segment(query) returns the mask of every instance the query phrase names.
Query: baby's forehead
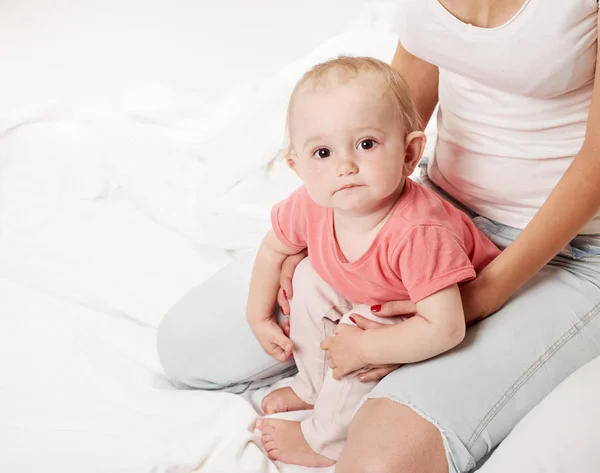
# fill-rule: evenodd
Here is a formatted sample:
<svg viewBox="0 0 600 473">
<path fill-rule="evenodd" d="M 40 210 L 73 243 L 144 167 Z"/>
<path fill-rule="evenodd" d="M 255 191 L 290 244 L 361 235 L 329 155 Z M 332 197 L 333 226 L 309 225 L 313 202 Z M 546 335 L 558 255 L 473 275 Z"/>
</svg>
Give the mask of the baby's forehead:
<svg viewBox="0 0 600 473">
<path fill-rule="evenodd" d="M 331 107 L 333 101 L 335 107 L 343 105 L 345 109 L 359 106 L 361 110 L 367 108 L 373 111 L 382 112 L 394 107 L 392 97 L 388 89 L 379 77 L 369 77 L 365 74 L 358 77 L 354 77 L 347 79 L 338 77 L 328 78 L 308 79 L 297 88 L 290 106 L 290 116 L 295 117 L 297 109 L 301 109 L 304 113 L 309 112 L 318 113 L 321 109 Z"/>
<path fill-rule="evenodd" d="M 384 93 L 387 88 L 384 79 L 374 71 L 365 71 L 353 74 L 340 69 L 331 69 L 325 73 L 312 77 L 306 78 L 299 86 L 296 90 L 296 96 L 308 93 L 321 93 L 325 94 L 342 88 L 351 86 L 358 88 L 363 88 L 372 92 L 377 92 Z"/>
</svg>

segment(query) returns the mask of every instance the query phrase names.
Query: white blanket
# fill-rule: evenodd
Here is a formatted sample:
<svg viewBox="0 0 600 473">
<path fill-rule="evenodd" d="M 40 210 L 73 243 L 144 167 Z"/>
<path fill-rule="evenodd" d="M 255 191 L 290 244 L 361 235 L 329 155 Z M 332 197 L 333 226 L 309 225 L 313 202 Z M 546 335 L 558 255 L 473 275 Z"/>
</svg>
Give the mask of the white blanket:
<svg viewBox="0 0 600 473">
<path fill-rule="evenodd" d="M 390 61 L 397 39 L 389 33 L 376 33 L 356 24 L 353 28 L 285 67 L 266 81 L 249 83 L 235 89 L 221 101 L 199 102 L 167 87 L 148 85 L 132 89 L 121 108 L 79 103 L 53 103 L 23 108 L 14 113 L 0 112 L 0 371 L 0 470 L 15 472 L 50 471 L 73 472 L 274 472 L 279 470 L 263 453 L 257 436 L 246 429 L 257 416 L 256 406 L 264 391 L 245 398 L 228 394 L 175 390 L 161 370 L 155 351 L 156 326 L 163 314 L 190 288 L 199 284 L 243 250 L 255 247 L 268 227 L 269 207 L 299 185 L 296 177 L 279 162 L 267 171 L 283 140 L 284 116 L 288 95 L 300 74 L 312 64 L 340 54 L 371 55 Z M 363 23 L 381 22 L 383 5 L 376 5 L 361 16 Z M 286 466 L 290 472 L 306 469 Z"/>
</svg>

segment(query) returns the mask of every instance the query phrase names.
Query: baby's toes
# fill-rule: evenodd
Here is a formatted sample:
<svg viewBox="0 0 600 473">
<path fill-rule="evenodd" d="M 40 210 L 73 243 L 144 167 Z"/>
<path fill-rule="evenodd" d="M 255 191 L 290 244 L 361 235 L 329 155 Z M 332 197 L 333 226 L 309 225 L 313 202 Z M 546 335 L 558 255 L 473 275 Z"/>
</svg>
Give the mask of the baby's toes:
<svg viewBox="0 0 600 473">
<path fill-rule="evenodd" d="M 277 445 L 275 441 L 273 439 L 265 440 L 263 437 L 263 446 L 265 450 L 267 453 L 275 449 L 277 449 Z"/>
<path fill-rule="evenodd" d="M 263 431 L 264 423 L 264 418 L 260 417 L 255 421 L 254 426 L 254 428 L 262 432 Z"/>
<path fill-rule="evenodd" d="M 280 459 L 280 450 L 276 448 L 274 448 L 269 451 L 267 451 L 267 455 L 271 460 L 275 460 L 276 461 Z"/>
<path fill-rule="evenodd" d="M 263 419 L 262 425 L 262 429 L 261 429 L 264 433 L 264 435 L 268 435 L 276 430 L 276 422 L 273 422 L 274 419 Z"/>
<path fill-rule="evenodd" d="M 276 403 L 272 400 L 274 399 L 269 399 L 265 398 L 261 406 L 265 414 L 271 414 L 276 413 Z"/>
</svg>

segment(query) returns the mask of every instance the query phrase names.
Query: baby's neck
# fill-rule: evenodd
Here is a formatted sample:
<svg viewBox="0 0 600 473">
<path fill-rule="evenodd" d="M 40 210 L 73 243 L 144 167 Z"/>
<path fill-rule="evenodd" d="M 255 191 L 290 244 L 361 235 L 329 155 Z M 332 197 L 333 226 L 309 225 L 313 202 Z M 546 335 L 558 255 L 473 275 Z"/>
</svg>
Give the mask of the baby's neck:
<svg viewBox="0 0 600 473">
<path fill-rule="evenodd" d="M 338 231 L 342 230 L 349 233 L 360 234 L 367 234 L 380 228 L 389 217 L 393 208 L 402 194 L 406 184 L 404 182 L 395 193 L 389 196 L 386 200 L 379 203 L 374 208 L 363 211 L 357 211 L 347 212 L 334 209 L 335 226 Z"/>
</svg>

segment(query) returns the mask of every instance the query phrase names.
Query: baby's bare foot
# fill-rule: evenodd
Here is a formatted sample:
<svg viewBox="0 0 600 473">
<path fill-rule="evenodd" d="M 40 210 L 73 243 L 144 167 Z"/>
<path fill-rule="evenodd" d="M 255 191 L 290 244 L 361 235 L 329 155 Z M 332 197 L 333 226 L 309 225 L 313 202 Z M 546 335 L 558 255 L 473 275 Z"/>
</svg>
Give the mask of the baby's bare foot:
<svg viewBox="0 0 600 473">
<path fill-rule="evenodd" d="M 290 387 L 283 387 L 272 392 L 263 399 L 261 406 L 265 414 L 271 414 L 281 412 L 312 409 L 313 405 L 307 403 L 300 399 Z"/>
<path fill-rule="evenodd" d="M 335 461 L 316 453 L 311 448 L 303 436 L 299 422 L 279 419 L 270 419 L 262 418 L 257 421 L 256 428 L 262 432 L 262 443 L 270 459 L 280 461 L 285 463 L 299 465 L 309 467 L 326 467 L 334 465 Z"/>
</svg>

